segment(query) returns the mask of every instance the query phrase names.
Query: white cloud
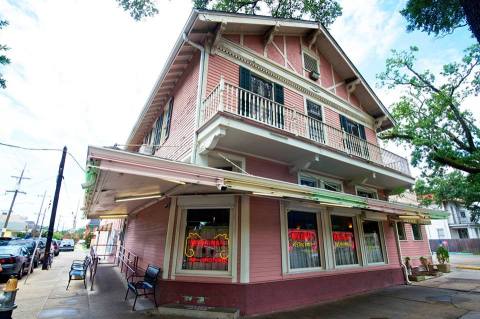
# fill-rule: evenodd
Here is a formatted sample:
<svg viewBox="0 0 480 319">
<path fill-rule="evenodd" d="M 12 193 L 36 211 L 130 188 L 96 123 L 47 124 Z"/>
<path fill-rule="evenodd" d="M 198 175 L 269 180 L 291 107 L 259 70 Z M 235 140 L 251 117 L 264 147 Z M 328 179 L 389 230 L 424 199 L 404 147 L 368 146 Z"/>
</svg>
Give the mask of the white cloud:
<svg viewBox="0 0 480 319">
<path fill-rule="evenodd" d="M 392 45 L 403 31 L 403 26 L 401 26 L 402 18 L 397 9 L 393 11 L 388 11 L 382 7 L 383 1 L 379 0 L 364 0 L 360 1 L 342 0 L 339 2 L 343 8 L 343 12 L 342 16 L 338 18 L 332 26 L 331 31 L 339 43 L 355 64 L 362 64 L 373 55 L 376 56 L 383 56 L 387 54 Z"/>
<path fill-rule="evenodd" d="M 125 141 L 159 73 L 191 10 L 191 0 L 180 0 L 159 2 L 160 13 L 155 17 L 137 23 L 125 12 L 118 7 L 115 0 L 97 1 L 93 0 L 31 1 L 0 2 L 2 17 L 10 21 L 10 25 L 2 31 L 2 42 L 12 48 L 8 53 L 13 63 L 3 70 L 8 86 L 6 90 L 0 91 L 0 141 L 27 146 L 61 148 L 66 144 L 79 161 L 84 162 L 87 145 L 111 145 Z M 16 214 L 26 215 L 33 219 L 40 205 L 41 199 L 36 196 L 45 190 L 52 195 L 60 157 L 60 152 L 31 152 L 0 147 L 0 164 L 2 168 L 0 175 L 0 210 L 7 210 L 10 204 L 11 194 L 4 195 L 4 191 L 15 186 L 15 182 L 9 175 L 17 175 L 25 163 L 31 180 L 25 181 L 22 188 L 29 194 L 20 196 L 14 210 Z M 83 172 L 68 158 L 58 213 L 65 216 L 66 228 L 71 226 L 71 211 L 76 209 L 78 199 L 83 196 L 80 185 L 83 181 Z"/>
</svg>

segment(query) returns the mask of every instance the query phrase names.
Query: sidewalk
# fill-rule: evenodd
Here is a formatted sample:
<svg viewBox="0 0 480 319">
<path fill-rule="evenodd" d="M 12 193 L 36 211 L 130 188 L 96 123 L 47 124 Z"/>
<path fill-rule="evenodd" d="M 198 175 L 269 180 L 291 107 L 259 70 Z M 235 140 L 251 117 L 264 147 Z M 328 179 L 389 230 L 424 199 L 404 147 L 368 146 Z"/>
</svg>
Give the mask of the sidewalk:
<svg viewBox="0 0 480 319">
<path fill-rule="evenodd" d="M 16 300 L 18 307 L 13 313 L 13 319 L 30 319 L 35 318 L 44 319 L 65 318 L 80 319 L 95 318 L 101 319 L 114 318 L 123 319 L 152 318 L 153 314 L 142 309 L 153 309 L 153 303 L 140 297 L 137 303 L 137 311 L 131 311 L 132 300 L 125 302 L 124 298 L 126 289 L 118 271 L 108 264 L 99 264 L 95 281 L 94 290 L 90 292 L 90 285 L 87 280 L 87 290 L 83 285 L 83 281 L 72 281 L 68 292 L 66 288 L 70 266 L 73 259 L 83 259 L 87 252 L 77 250 L 73 252 L 61 252 L 59 257 L 55 257 L 51 271 L 42 271 L 39 266 L 29 277 L 26 284 L 23 278 L 19 283 L 19 290 Z M 156 319 L 163 317 L 155 315 Z"/>
</svg>

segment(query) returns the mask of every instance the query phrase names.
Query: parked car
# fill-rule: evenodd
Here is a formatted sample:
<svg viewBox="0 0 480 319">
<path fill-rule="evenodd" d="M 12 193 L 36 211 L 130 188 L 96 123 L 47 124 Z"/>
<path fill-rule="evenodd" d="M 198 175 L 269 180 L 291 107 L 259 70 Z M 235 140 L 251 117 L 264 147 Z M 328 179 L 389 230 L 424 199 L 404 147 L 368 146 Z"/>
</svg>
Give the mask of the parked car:
<svg viewBox="0 0 480 319">
<path fill-rule="evenodd" d="M 60 247 L 60 251 L 74 251 L 74 248 L 75 244 L 73 239 L 63 239 L 61 242 Z"/>
<path fill-rule="evenodd" d="M 52 239 L 52 250 L 54 254 L 54 256 L 58 256 L 60 252 L 60 244 L 58 240 Z"/>
<path fill-rule="evenodd" d="M 45 255 L 46 242 L 46 238 L 40 238 L 35 241 L 38 241 L 38 248 L 37 248 L 40 252 L 40 257 L 39 262 L 43 263 L 43 262 Z"/>
<path fill-rule="evenodd" d="M 35 250 L 36 241 L 32 239 L 18 239 L 14 240 L 8 241 L 8 245 L 11 246 L 21 246 L 26 247 L 29 253 L 29 255 L 31 258 Z M 43 260 L 45 251 L 44 247 L 43 249 L 39 247 L 38 247 L 35 253 L 35 255 L 33 259 L 33 264 L 34 268 L 38 267 L 39 263 Z"/>
<path fill-rule="evenodd" d="M 28 271 L 30 263 L 32 260 L 29 253 L 27 248 L 23 246 L 11 245 L 5 246 L 0 246 L 0 265 L 2 270 L 0 273 L 0 275 L 5 276 L 16 275 L 20 279 Z"/>
</svg>

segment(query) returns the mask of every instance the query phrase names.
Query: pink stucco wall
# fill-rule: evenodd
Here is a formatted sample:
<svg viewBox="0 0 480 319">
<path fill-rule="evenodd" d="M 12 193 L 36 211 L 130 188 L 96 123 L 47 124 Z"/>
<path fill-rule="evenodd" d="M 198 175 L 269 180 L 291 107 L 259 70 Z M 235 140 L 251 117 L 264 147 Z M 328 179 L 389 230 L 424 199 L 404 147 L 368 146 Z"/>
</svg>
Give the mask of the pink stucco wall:
<svg viewBox="0 0 480 319">
<path fill-rule="evenodd" d="M 404 240 L 400 241 L 400 245 L 403 258 L 407 257 L 411 257 L 411 262 L 413 266 L 419 266 L 420 264 L 419 258 L 423 256 L 431 259 L 431 256 L 428 239 L 425 227 L 424 225 L 421 226 L 422 232 L 422 240 L 414 240 L 413 235 L 411 224 L 404 223 L 407 240 L 403 241 Z"/>
<path fill-rule="evenodd" d="M 164 252 L 167 227 L 169 215 L 169 208 L 164 206 L 169 203 L 169 198 L 142 211 L 134 217 L 130 217 L 128 220 L 125 242 L 126 249 L 139 256 L 139 266 L 145 270 L 149 263 L 161 267 L 163 267 Z"/>
<path fill-rule="evenodd" d="M 168 139 L 160 147 L 155 154 L 157 156 L 177 160 L 181 160 L 190 153 L 193 142 L 193 135 L 195 127 L 195 111 L 197 102 L 196 98 L 197 94 L 199 70 L 199 56 L 198 54 L 193 57 L 191 62 L 183 77 L 179 81 L 176 86 L 172 95 L 174 99 L 171 121 L 170 132 Z"/>
<path fill-rule="evenodd" d="M 282 266 L 281 255 L 280 226 L 279 208 L 280 209 L 278 200 L 260 198 L 252 197 L 250 201 L 250 282 L 258 282 L 276 280 L 280 280 L 282 277 L 281 264 Z"/>
<path fill-rule="evenodd" d="M 209 58 L 207 78 L 206 95 L 208 95 L 219 83 L 222 75 L 225 81 L 233 85 L 238 86 L 239 84 L 239 65 L 236 64 L 224 58 L 217 55 L 211 55 Z"/>
<path fill-rule="evenodd" d="M 263 177 L 284 181 L 293 183 L 297 184 L 298 179 L 296 174 L 291 174 L 289 170 L 290 169 L 288 165 L 283 164 L 251 156 L 246 156 L 246 171 L 250 174 Z"/>
</svg>

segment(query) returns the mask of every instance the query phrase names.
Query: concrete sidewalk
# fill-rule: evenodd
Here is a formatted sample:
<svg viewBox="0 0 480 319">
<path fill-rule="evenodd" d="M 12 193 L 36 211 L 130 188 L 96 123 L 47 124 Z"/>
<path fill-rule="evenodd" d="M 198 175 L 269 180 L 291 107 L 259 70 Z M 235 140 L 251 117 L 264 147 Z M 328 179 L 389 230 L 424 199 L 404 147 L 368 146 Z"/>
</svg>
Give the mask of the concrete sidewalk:
<svg viewBox="0 0 480 319">
<path fill-rule="evenodd" d="M 18 307 L 13 314 L 13 319 L 28 319 L 37 318 L 42 319 L 65 318 L 80 319 L 87 318 L 117 318 L 122 319 L 151 318 L 153 315 L 141 309 L 153 309 L 153 304 L 148 300 L 144 299 L 137 301 L 137 311 L 131 311 L 131 301 L 124 302 L 125 287 L 120 275 L 113 265 L 99 265 L 93 291 L 90 291 L 90 285 L 88 281 L 86 290 L 82 281 L 72 281 L 68 292 L 66 288 L 70 266 L 74 259 L 83 259 L 87 252 L 77 250 L 73 252 L 61 252 L 59 257 L 54 258 L 52 269 L 43 272 L 39 266 L 28 279 L 26 284 L 24 280 L 19 282 L 19 290 L 16 300 Z"/>
</svg>

